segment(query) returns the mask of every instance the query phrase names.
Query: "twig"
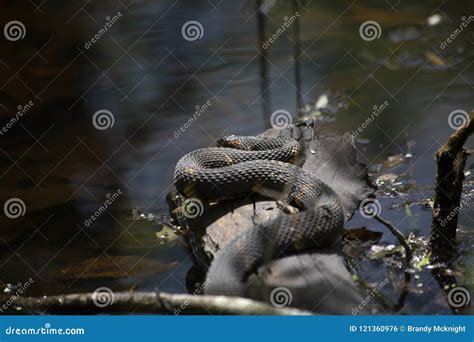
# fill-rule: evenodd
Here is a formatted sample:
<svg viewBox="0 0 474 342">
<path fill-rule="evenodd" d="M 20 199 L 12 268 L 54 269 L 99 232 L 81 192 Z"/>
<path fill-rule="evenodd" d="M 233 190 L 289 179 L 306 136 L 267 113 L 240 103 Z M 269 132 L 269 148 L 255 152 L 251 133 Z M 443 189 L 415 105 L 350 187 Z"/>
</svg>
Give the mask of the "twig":
<svg viewBox="0 0 474 342">
<path fill-rule="evenodd" d="M 259 53 L 260 65 L 260 94 L 262 101 L 262 108 L 264 123 L 267 127 L 269 125 L 270 105 L 270 91 L 268 82 L 267 67 L 267 61 L 268 57 L 266 48 L 264 48 L 265 40 L 265 15 L 262 11 L 262 0 L 257 0 L 256 3 L 257 20 L 258 38 L 258 44 L 257 48 Z"/>
<path fill-rule="evenodd" d="M 12 304 L 16 307 L 25 307 L 31 310 L 41 311 L 45 313 L 69 312 L 100 313 L 118 313 L 122 312 L 172 314 L 225 315 L 311 315 L 310 312 L 293 308 L 277 308 L 264 303 L 244 298 L 234 297 L 184 294 L 173 294 L 161 292 L 117 292 L 109 295 L 101 306 L 94 304 L 94 293 L 87 293 L 71 294 L 43 297 L 17 297 Z M 12 298 L 4 295 L 0 297 L 0 304 L 6 304 Z"/>
<path fill-rule="evenodd" d="M 379 222 L 386 226 L 397 238 L 402 246 L 403 246 L 405 250 L 406 260 L 406 265 L 407 263 L 408 265 L 412 258 L 412 250 L 402 232 L 396 228 L 393 224 L 379 216 L 380 215 L 377 215 L 373 217 Z"/>
<path fill-rule="evenodd" d="M 470 152 L 463 147 L 467 139 L 474 131 L 474 110 L 465 121 L 464 125 L 449 137 L 447 142 L 437 151 L 435 155 L 437 163 L 437 172 L 431 232 L 432 262 L 445 262 L 451 260 L 455 251 L 456 233 L 458 222 L 458 213 L 461 206 L 461 200 L 464 177 L 464 170 L 466 162 Z"/>
<path fill-rule="evenodd" d="M 293 55 L 295 85 L 296 89 L 296 113 L 299 119 L 301 116 L 302 99 L 301 96 L 301 85 L 300 68 L 301 46 L 300 35 L 299 12 L 298 0 L 293 0 L 293 15 L 297 15 L 296 19 L 294 23 L 293 31 L 294 49 L 294 57 Z"/>
</svg>

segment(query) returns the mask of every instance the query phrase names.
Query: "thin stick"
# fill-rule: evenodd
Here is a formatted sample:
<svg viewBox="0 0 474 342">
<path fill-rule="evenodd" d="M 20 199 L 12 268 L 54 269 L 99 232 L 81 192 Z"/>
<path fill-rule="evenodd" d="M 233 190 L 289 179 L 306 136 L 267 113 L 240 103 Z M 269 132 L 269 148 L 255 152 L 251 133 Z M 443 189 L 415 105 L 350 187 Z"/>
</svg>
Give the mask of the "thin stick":
<svg viewBox="0 0 474 342">
<path fill-rule="evenodd" d="M 104 294 L 84 293 L 62 295 L 42 297 L 19 297 L 14 300 L 12 306 L 17 307 L 22 307 L 47 313 L 67 312 L 100 313 L 121 313 L 125 312 L 140 313 L 178 314 L 219 315 L 311 315 L 310 312 L 293 308 L 277 308 L 267 304 L 245 298 L 203 295 L 181 294 L 173 294 L 161 292 L 117 292 Z M 0 299 L 0 304 L 6 304 L 12 301 L 11 297 L 3 295 Z"/>
<path fill-rule="evenodd" d="M 402 246 L 403 246 L 405 250 L 406 260 L 406 265 L 407 263 L 408 265 L 412 258 L 412 250 L 402 232 L 398 229 L 391 223 L 378 215 L 374 216 L 374 218 L 379 222 L 386 226 L 397 238 Z"/>
<path fill-rule="evenodd" d="M 300 37 L 299 16 L 297 16 L 295 21 L 293 25 L 294 25 L 293 30 L 293 39 L 295 44 L 294 51 L 294 73 L 296 92 L 296 113 L 299 118 L 301 111 L 302 104 L 301 93 L 301 85 L 300 68 L 301 46 Z M 297 14 L 299 10 L 298 0 L 293 0 L 293 15 Z"/>
<path fill-rule="evenodd" d="M 267 69 L 267 51 L 264 47 L 265 39 L 265 16 L 261 8 L 262 4 L 262 0 L 257 0 L 256 3 L 257 20 L 258 36 L 258 50 L 260 58 L 260 94 L 262 102 L 262 116 L 264 120 L 264 124 L 268 127 L 270 126 L 270 122 L 269 118 L 270 112 L 270 91 L 268 82 Z"/>
</svg>

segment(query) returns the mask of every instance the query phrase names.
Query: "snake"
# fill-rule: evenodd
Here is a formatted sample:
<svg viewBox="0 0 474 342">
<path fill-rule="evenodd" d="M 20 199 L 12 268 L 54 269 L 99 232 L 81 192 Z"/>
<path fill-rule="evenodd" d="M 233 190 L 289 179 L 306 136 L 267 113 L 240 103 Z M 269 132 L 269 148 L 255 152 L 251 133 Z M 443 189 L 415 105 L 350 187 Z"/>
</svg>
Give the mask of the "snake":
<svg viewBox="0 0 474 342">
<path fill-rule="evenodd" d="M 244 136 L 229 135 L 219 139 L 216 147 L 198 149 L 183 156 L 176 165 L 174 175 L 174 184 L 179 193 L 187 198 L 196 198 L 203 201 L 213 202 L 242 197 L 255 193 L 274 200 L 283 205 L 281 213 L 269 221 L 253 225 L 232 239 L 216 252 L 207 272 L 204 292 L 207 294 L 246 297 L 253 298 L 258 296 L 253 286 L 249 286 L 248 281 L 250 275 L 256 273 L 259 268 L 280 257 L 306 250 L 328 247 L 340 240 L 344 224 L 344 213 L 340 198 L 332 188 L 313 174 L 296 165 L 295 161 L 303 152 L 303 147 L 296 139 L 284 137 Z"/>
</svg>

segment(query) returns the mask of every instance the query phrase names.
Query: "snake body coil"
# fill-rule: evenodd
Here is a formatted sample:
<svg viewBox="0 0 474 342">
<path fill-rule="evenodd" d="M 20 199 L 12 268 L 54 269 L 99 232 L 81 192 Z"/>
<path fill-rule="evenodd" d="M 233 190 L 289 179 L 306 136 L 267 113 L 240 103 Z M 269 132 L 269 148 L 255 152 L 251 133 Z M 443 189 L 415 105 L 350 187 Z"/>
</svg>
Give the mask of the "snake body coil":
<svg viewBox="0 0 474 342">
<path fill-rule="evenodd" d="M 221 250 L 217 252 L 207 274 L 205 293 L 226 295 L 255 297 L 246 282 L 249 275 L 274 258 L 305 249 L 327 247 L 339 240 L 344 222 L 344 216 L 339 197 L 329 186 L 312 174 L 290 163 L 293 158 L 301 153 L 301 147 L 296 140 L 289 138 L 269 138 L 229 136 L 218 140 L 219 147 L 202 149 L 191 152 L 180 159 L 175 169 L 174 180 L 177 190 L 186 197 L 194 197 L 209 201 L 214 201 L 241 196 L 254 192 L 279 200 L 298 209 L 296 213 L 282 214 L 266 224 L 254 226 L 234 238 Z"/>
</svg>

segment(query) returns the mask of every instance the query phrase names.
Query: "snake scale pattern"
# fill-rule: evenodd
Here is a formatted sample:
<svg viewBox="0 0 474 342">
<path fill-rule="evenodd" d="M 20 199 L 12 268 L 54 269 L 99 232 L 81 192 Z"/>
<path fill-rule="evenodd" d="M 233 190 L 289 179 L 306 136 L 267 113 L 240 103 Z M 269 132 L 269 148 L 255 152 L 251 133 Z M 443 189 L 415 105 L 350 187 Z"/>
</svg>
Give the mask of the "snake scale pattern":
<svg viewBox="0 0 474 342">
<path fill-rule="evenodd" d="M 335 191 L 314 175 L 291 163 L 302 151 L 299 141 L 289 138 L 274 138 L 235 136 L 228 136 L 218 140 L 218 147 L 200 149 L 187 154 L 179 160 L 175 169 L 174 180 L 177 190 L 186 197 L 212 201 L 241 197 L 254 192 L 281 202 L 289 208 L 296 209 L 284 212 L 268 223 L 254 226 L 234 238 L 222 249 L 217 252 L 207 274 L 205 293 L 209 294 L 251 297 L 259 297 L 254 288 L 248 284 L 248 277 L 261 266 L 276 258 L 303 250 L 327 247 L 339 240 L 344 224 L 344 215 L 340 200 Z"/>
</svg>

